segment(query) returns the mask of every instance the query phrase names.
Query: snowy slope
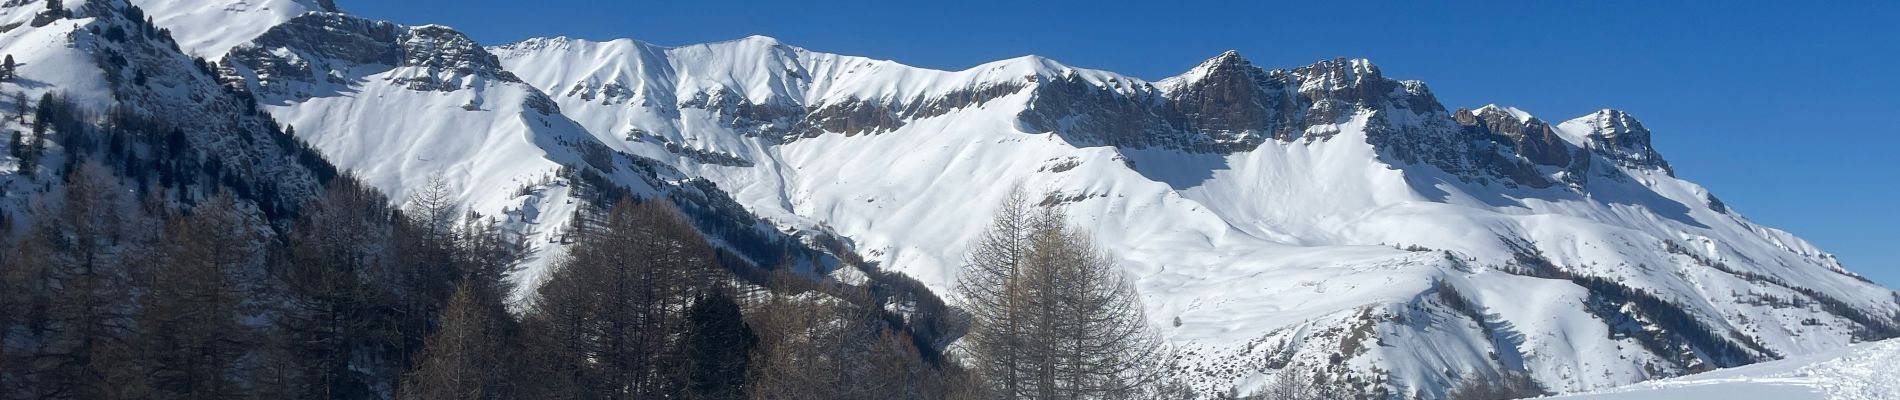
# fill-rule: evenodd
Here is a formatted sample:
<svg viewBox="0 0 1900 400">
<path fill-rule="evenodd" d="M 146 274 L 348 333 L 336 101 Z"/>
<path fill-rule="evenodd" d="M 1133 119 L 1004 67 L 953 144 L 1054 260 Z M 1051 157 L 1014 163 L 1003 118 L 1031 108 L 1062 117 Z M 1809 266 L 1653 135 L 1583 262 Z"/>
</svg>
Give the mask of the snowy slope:
<svg viewBox="0 0 1900 400">
<path fill-rule="evenodd" d="M 483 49 L 449 28 L 400 26 L 333 13 L 256 20 L 273 25 L 233 47 L 224 72 L 338 163 L 401 199 L 406 188 L 438 173 L 452 179 L 473 211 L 503 213 L 535 235 L 553 235 L 573 206 L 566 186 L 538 179 L 561 165 L 585 165 L 614 174 L 623 185 L 655 192 L 688 179 L 709 179 L 746 209 L 791 235 L 840 233 L 866 258 L 944 291 L 954 283 L 966 243 L 1012 186 L 1053 192 L 1044 202 L 1067 205 L 1071 221 L 1089 228 L 1138 283 L 1156 326 L 1184 350 L 1206 390 L 1251 389 L 1290 363 L 1381 384 L 1401 394 L 1434 397 L 1465 376 L 1525 372 L 1553 391 L 1579 391 L 1842 348 L 1855 342 L 1892 337 L 1900 310 L 1895 293 L 1845 271 L 1834 258 L 1793 235 L 1749 222 L 1701 187 L 1674 177 L 1673 168 L 1648 144 L 1650 133 L 1624 111 L 1607 110 L 1558 123 L 1510 107 L 1446 110 L 1422 83 L 1389 79 L 1368 60 L 1325 60 L 1313 65 L 1268 71 L 1231 52 L 1160 82 L 1074 67 L 1036 56 L 996 61 L 956 72 L 811 51 L 764 37 L 673 47 L 550 37 Z M 151 10 L 197 10 L 178 0 L 140 0 Z"/>
<path fill-rule="evenodd" d="M 1900 341 L 1890 340 L 1742 367 L 1638 384 L 1579 395 L 1554 397 L 1562 399 L 1589 400 L 1637 400 L 1641 399 L 1720 400 L 1757 398 L 1762 399 L 1811 400 L 1871 400 L 1900 398 L 1900 381 L 1892 378 L 1893 371 L 1900 366 Z"/>
<path fill-rule="evenodd" d="M 256 0 L 208 1 L 131 0 L 132 4 L 141 7 L 159 26 L 184 28 L 173 30 L 174 36 L 187 54 L 212 60 L 220 59 L 231 49 L 260 35 L 275 25 L 309 12 L 327 11 L 334 12 L 338 10 L 331 0 Z"/>
</svg>

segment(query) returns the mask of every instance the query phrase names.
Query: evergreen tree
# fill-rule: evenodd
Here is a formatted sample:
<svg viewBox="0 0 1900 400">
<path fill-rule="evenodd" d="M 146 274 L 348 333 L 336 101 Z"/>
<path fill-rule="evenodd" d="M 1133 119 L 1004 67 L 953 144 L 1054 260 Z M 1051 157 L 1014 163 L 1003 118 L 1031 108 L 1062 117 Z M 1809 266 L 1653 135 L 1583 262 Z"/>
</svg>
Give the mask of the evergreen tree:
<svg viewBox="0 0 1900 400">
<path fill-rule="evenodd" d="M 0 81 L 9 81 L 17 79 L 17 65 L 15 60 L 11 54 L 9 54 L 4 56 L 4 61 L 0 61 Z"/>
<path fill-rule="evenodd" d="M 746 400 L 745 379 L 753 349 L 758 343 L 758 338 L 744 321 L 739 305 L 723 291 L 713 291 L 711 295 L 701 296 L 688 312 L 682 352 L 688 365 L 684 369 L 687 400 Z"/>
<path fill-rule="evenodd" d="M 25 155 L 26 147 L 24 142 L 25 138 L 21 132 L 16 130 L 11 130 L 9 134 L 9 145 L 8 147 L 9 155 L 17 159 L 23 159 Z M 25 172 L 24 166 L 20 167 L 20 172 Z"/>
</svg>

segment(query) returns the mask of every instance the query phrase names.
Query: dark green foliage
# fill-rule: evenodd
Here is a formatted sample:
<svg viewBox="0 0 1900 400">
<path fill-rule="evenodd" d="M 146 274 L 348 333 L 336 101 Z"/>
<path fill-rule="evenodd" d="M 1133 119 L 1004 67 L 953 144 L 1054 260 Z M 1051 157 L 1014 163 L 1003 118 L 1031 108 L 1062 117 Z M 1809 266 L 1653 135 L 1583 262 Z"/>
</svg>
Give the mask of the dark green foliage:
<svg viewBox="0 0 1900 400">
<path fill-rule="evenodd" d="M 17 79 L 17 63 L 11 54 L 9 54 L 4 56 L 4 61 L 0 61 L 0 81 L 9 81 Z"/>
<path fill-rule="evenodd" d="M 746 399 L 745 377 L 753 350 L 759 339 L 744 321 L 739 305 L 728 295 L 721 291 L 714 291 L 709 295 L 700 296 L 688 312 L 683 352 L 686 361 L 685 374 L 686 398 L 707 400 Z"/>
</svg>

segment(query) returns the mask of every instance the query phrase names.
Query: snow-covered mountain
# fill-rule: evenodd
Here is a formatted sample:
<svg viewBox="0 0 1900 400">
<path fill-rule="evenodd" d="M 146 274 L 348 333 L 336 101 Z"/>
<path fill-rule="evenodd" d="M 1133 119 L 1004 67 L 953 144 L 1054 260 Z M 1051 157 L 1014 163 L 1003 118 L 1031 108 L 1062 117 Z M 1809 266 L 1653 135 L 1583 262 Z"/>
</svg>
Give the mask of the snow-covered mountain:
<svg viewBox="0 0 1900 400">
<path fill-rule="evenodd" d="M 807 50 L 764 37 L 677 47 L 550 37 L 485 48 L 449 27 L 400 25 L 339 13 L 332 3 L 301 0 L 131 0 L 180 40 L 174 63 L 190 54 L 215 58 L 224 85 L 251 97 L 331 160 L 402 200 L 408 189 L 438 174 L 451 180 L 471 210 L 507 217 L 517 230 L 544 245 L 536 269 L 558 251 L 559 230 L 581 196 L 562 170 L 582 169 L 617 188 L 714 209 L 737 208 L 751 220 L 728 218 L 724 246 L 744 246 L 750 238 L 842 236 L 856 254 L 948 294 L 966 246 L 1012 187 L 1051 192 L 1042 203 L 1066 206 L 1073 223 L 1089 228 L 1138 283 L 1156 327 L 1181 348 L 1203 390 L 1250 389 L 1289 364 L 1320 368 L 1407 395 L 1435 396 L 1465 377 L 1525 372 L 1552 391 L 1574 392 L 1824 351 L 1900 335 L 1900 296 L 1843 269 L 1835 258 L 1789 233 L 1753 224 L 1700 186 L 1680 179 L 1650 143 L 1650 132 L 1626 111 L 1605 110 L 1565 121 L 1550 121 L 1504 106 L 1449 110 L 1421 82 L 1390 79 L 1369 60 L 1338 59 L 1287 69 L 1265 69 L 1230 51 L 1178 76 L 1151 81 L 1030 56 L 949 72 Z M 26 76 L 72 74 L 53 60 L 98 56 L 73 43 L 83 30 L 31 26 L 37 4 L 0 8 L 0 44 L 8 54 L 29 54 Z M 104 107 L 116 92 L 91 78 L 47 83 Z M 180 88 L 152 95 L 191 96 Z"/>
<path fill-rule="evenodd" d="M 1139 282 L 1156 322 L 1218 379 L 1210 387 L 1248 383 L 1288 363 L 1341 365 L 1410 392 L 1434 393 L 1463 375 L 1526 371 L 1555 391 L 1581 390 L 1822 350 L 1894 335 L 1895 295 L 1842 269 L 1832 257 L 1791 235 L 1748 222 L 1698 185 L 1678 179 L 1649 143 L 1650 132 L 1626 112 L 1606 110 L 1555 124 L 1505 106 L 1447 111 L 1421 82 L 1389 80 L 1368 60 L 1329 60 L 1293 69 L 1263 70 L 1230 51 L 1178 76 L 1154 82 L 1028 56 L 950 72 L 808 51 L 760 36 L 735 41 L 669 48 L 637 42 L 536 39 L 493 48 L 508 69 L 553 95 L 563 110 L 610 147 L 663 160 L 727 188 L 750 209 L 784 226 L 835 228 L 872 259 L 943 289 L 953 282 L 964 246 L 986 223 L 980 217 L 1015 185 L 1053 191 L 1044 203 L 1067 205 L 1073 222 L 1090 227 Z"/>
</svg>

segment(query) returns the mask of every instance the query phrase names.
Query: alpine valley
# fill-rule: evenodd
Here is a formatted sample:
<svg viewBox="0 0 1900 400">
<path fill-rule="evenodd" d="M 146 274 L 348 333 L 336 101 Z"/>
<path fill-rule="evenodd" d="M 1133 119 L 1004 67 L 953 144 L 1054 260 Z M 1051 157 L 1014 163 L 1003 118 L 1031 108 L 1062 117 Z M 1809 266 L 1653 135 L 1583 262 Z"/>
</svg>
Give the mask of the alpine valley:
<svg viewBox="0 0 1900 400">
<path fill-rule="evenodd" d="M 1 106 L 55 92 L 91 114 L 132 113 L 180 128 L 183 143 L 220 162 L 243 187 L 268 187 L 249 201 L 264 215 L 295 215 L 294 199 L 317 193 L 334 175 L 351 175 L 402 205 L 433 179 L 446 181 L 462 210 L 500 217 L 502 229 L 530 246 L 512 296 L 529 299 L 565 253 L 582 211 L 624 194 L 673 202 L 712 244 L 749 264 L 791 270 L 822 285 L 892 287 L 922 283 L 913 300 L 884 304 L 938 351 L 957 352 L 957 318 L 916 316 L 921 303 L 961 304 L 955 292 L 967 253 L 1011 191 L 1028 191 L 1037 206 L 1061 206 L 1069 223 L 1084 229 L 1132 281 L 1150 323 L 1179 359 L 1178 373 L 1200 396 L 1254 392 L 1294 367 L 1380 388 L 1398 398 L 1439 398 L 1469 377 L 1525 376 L 1549 393 L 1580 393 L 1718 369 L 1831 352 L 1900 336 L 1900 295 L 1844 268 L 1835 257 L 1790 233 L 1756 224 L 1704 188 L 1681 178 L 1651 143 L 1652 133 L 1630 112 L 1607 109 L 1580 116 L 1540 116 L 1505 105 L 1443 105 L 1426 85 L 1363 59 L 1328 59 L 1301 66 L 1258 66 L 1237 52 L 1221 53 L 1178 75 L 1152 81 L 1029 55 L 950 72 L 811 50 L 762 36 L 681 46 L 552 37 L 505 44 L 480 44 L 450 27 L 400 25 L 344 13 L 328 0 L 68 0 L 63 14 L 46 12 L 41 0 L 0 0 L 0 52 L 22 60 L 16 79 L 0 84 Z M 0 172 L 0 205 L 15 228 L 29 225 L 34 196 L 61 184 L 29 173 Z M 0 122 L 0 131 L 28 131 L 25 117 Z M 15 171 L 21 160 L 0 154 L 0 170 Z"/>
</svg>

